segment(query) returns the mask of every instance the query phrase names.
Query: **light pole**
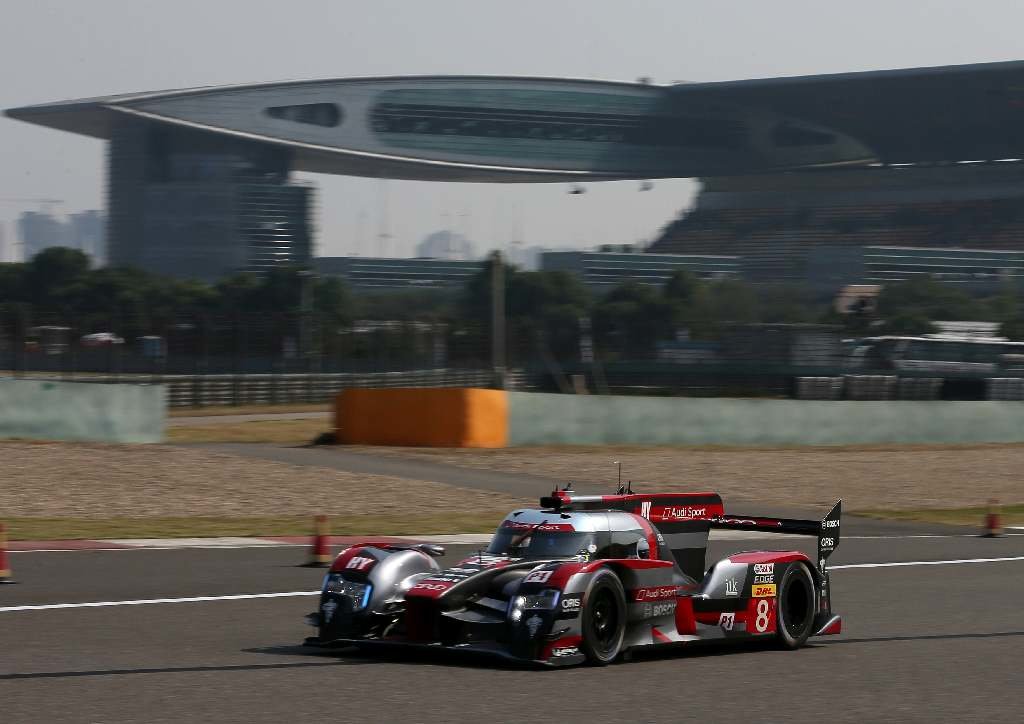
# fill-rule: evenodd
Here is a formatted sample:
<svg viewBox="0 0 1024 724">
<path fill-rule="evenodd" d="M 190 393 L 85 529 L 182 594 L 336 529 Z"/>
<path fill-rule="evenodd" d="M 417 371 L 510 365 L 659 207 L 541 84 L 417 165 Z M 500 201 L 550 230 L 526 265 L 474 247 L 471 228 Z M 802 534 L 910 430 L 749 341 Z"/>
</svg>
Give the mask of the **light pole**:
<svg viewBox="0 0 1024 724">
<path fill-rule="evenodd" d="M 300 315 L 299 344 L 300 356 L 307 361 L 307 372 L 312 355 L 312 333 L 311 318 L 313 310 L 313 284 L 317 277 L 314 271 L 308 270 L 299 270 L 298 275 L 300 282 Z"/>
<path fill-rule="evenodd" d="M 506 360 L 505 337 L 506 333 L 505 282 L 504 267 L 501 252 L 496 249 L 491 256 L 492 346 L 492 366 L 494 378 L 494 386 L 498 389 L 506 389 Z"/>
</svg>

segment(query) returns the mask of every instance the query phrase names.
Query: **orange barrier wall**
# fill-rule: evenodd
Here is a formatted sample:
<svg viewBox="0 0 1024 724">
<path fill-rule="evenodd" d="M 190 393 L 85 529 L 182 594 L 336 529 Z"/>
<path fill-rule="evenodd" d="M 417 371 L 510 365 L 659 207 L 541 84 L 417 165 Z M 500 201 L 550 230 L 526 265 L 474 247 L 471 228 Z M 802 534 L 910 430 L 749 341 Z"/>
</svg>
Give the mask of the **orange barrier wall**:
<svg viewBox="0 0 1024 724">
<path fill-rule="evenodd" d="M 397 389 L 346 389 L 336 397 L 335 412 L 336 440 L 348 444 L 495 448 L 506 447 L 508 443 L 508 401 L 506 392 L 498 390 L 463 388 L 401 388 Z"/>
</svg>

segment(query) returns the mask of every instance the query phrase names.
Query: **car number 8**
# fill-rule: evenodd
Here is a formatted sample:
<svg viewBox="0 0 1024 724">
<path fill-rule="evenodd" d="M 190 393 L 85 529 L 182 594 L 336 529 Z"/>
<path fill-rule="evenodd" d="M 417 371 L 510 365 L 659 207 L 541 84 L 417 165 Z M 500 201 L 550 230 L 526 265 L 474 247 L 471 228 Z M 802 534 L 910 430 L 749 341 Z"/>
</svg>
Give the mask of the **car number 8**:
<svg viewBox="0 0 1024 724">
<path fill-rule="evenodd" d="M 762 633 L 767 630 L 769 623 L 769 614 L 770 606 L 767 599 L 762 599 L 758 601 L 756 611 L 755 628 L 757 632 Z"/>
</svg>

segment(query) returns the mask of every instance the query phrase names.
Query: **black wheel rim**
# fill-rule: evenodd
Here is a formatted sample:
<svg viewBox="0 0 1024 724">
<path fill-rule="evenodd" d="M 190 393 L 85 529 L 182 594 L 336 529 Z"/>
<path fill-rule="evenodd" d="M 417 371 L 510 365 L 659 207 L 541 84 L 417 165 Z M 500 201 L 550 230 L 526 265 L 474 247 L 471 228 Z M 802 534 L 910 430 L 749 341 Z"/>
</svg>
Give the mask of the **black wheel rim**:
<svg viewBox="0 0 1024 724">
<path fill-rule="evenodd" d="M 593 639 L 597 647 L 603 652 L 607 652 L 613 649 L 617 644 L 619 624 L 619 613 L 613 597 L 610 591 L 601 590 L 595 598 L 591 607 L 590 628 Z"/>
<path fill-rule="evenodd" d="M 783 621 L 787 631 L 792 638 L 799 638 L 808 624 L 812 605 L 810 591 L 805 580 L 801 577 L 794 577 L 786 588 L 783 603 Z"/>
</svg>

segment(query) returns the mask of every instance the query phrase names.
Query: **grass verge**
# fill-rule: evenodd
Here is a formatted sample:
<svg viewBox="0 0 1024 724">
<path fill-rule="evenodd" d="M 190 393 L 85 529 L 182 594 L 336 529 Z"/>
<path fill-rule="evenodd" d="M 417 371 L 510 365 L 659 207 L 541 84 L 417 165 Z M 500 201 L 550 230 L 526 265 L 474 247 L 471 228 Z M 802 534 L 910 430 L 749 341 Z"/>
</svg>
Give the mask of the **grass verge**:
<svg viewBox="0 0 1024 724">
<path fill-rule="evenodd" d="M 311 535 L 314 523 L 309 517 L 283 516 L 276 517 L 219 518 L 209 517 L 180 518 L 170 517 L 91 519 L 61 518 L 13 518 L 6 521 L 9 539 L 14 540 L 47 540 L 141 538 L 288 536 Z M 330 530 L 333 535 L 401 535 L 492 532 L 508 511 L 504 509 L 499 511 L 483 511 L 471 514 L 444 514 L 404 517 L 374 516 L 338 516 L 330 518 Z"/>
<path fill-rule="evenodd" d="M 322 433 L 328 431 L 330 424 L 322 420 L 297 419 L 292 420 L 255 421 L 193 426 L 167 427 L 165 437 L 167 443 L 227 443 L 238 442 L 284 444 L 304 444 L 312 442 Z"/>
<path fill-rule="evenodd" d="M 982 526 L 987 509 L 983 507 L 971 507 L 969 508 L 936 509 L 896 510 L 871 510 L 857 511 L 857 515 L 878 519 L 909 521 L 920 521 L 944 524 Z M 1003 525 L 1024 525 L 1024 505 L 1009 505 L 1001 507 Z"/>
</svg>

